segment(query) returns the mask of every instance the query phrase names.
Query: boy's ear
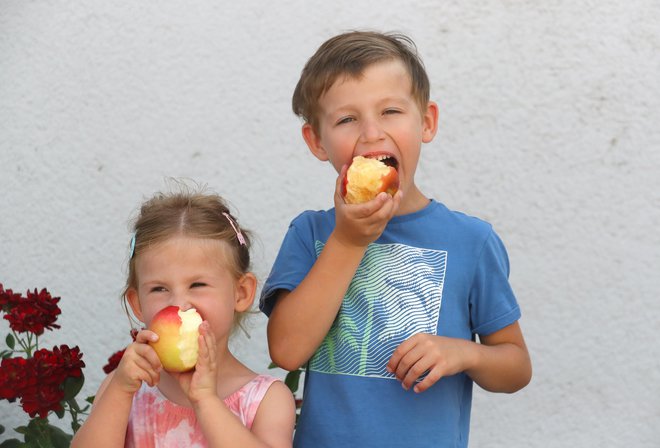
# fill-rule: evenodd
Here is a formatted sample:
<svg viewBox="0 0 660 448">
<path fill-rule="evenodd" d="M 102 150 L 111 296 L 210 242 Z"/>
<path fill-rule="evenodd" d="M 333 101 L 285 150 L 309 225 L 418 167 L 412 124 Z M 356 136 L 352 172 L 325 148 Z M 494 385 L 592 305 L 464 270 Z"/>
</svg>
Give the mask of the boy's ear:
<svg viewBox="0 0 660 448">
<path fill-rule="evenodd" d="M 302 127 L 302 136 L 313 155 L 322 161 L 328 161 L 329 159 L 325 150 L 322 145 L 320 137 L 314 129 L 312 125 L 306 122 Z"/>
<path fill-rule="evenodd" d="M 145 322 L 143 318 L 137 290 L 133 288 L 129 288 L 126 293 L 126 298 L 129 305 L 132 311 L 136 318 L 143 322 Z"/>
<path fill-rule="evenodd" d="M 255 275 L 249 272 L 245 274 L 238 280 L 235 295 L 235 311 L 240 312 L 247 311 L 252 306 L 255 296 L 257 285 L 257 281 Z"/>
<path fill-rule="evenodd" d="M 431 142 L 436 134 L 438 127 L 438 121 L 439 111 L 438 106 L 434 101 L 429 101 L 425 114 L 423 116 L 423 121 L 422 142 L 427 143 Z"/>
</svg>

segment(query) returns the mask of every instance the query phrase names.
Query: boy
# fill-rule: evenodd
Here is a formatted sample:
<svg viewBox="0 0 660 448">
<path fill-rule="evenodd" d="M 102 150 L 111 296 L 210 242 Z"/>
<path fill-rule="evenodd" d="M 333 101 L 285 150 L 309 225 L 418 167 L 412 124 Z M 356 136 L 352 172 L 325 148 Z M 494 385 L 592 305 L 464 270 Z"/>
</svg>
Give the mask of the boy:
<svg viewBox="0 0 660 448">
<path fill-rule="evenodd" d="M 451 210 L 424 195 L 413 180 L 422 144 L 432 141 L 437 129 L 438 106 L 429 100 L 429 81 L 412 41 L 405 36 L 367 32 L 349 32 L 330 39 L 321 46 L 304 67 L 293 97 L 293 111 L 304 119 L 301 133 L 311 152 L 321 161 L 329 161 L 338 172 L 333 210 L 301 213 L 291 224 L 262 293 L 260 308 L 269 316 L 268 333 L 270 356 L 281 367 L 291 371 L 307 363 L 303 406 L 293 445 L 300 447 L 467 447 L 473 381 L 488 391 L 516 392 L 531 380 L 531 363 L 518 322 L 520 311 L 508 281 L 508 259 L 504 247 L 488 223 Z M 347 166 L 356 155 L 384 158 L 397 169 L 400 181 L 399 190 L 393 197 L 384 192 L 365 204 L 346 205 L 340 193 Z"/>
</svg>

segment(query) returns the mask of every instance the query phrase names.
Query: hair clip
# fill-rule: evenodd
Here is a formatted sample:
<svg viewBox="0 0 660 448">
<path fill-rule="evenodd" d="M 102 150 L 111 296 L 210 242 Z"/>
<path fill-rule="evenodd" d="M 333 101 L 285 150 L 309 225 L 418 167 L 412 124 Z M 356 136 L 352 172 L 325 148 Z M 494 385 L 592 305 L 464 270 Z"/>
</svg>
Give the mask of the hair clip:
<svg viewBox="0 0 660 448">
<path fill-rule="evenodd" d="M 133 232 L 130 244 L 130 247 L 129 260 L 133 258 L 135 250 L 136 240 L 136 232 Z"/>
<path fill-rule="evenodd" d="M 224 212 L 223 213 L 223 214 L 227 219 L 234 230 L 237 236 L 240 245 L 246 245 L 246 243 L 245 239 L 243 235 L 238 228 L 237 224 L 234 221 L 228 213 Z"/>
</svg>

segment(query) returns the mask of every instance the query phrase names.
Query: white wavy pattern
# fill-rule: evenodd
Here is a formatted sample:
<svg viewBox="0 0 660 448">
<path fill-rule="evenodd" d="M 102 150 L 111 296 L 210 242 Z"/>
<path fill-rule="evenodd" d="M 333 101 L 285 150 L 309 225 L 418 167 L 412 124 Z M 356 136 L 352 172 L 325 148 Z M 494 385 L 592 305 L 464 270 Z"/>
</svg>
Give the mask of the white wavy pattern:
<svg viewBox="0 0 660 448">
<path fill-rule="evenodd" d="M 422 332 L 436 335 L 446 268 L 447 252 L 413 247 L 400 244 L 371 244 L 368 249 L 345 296 L 338 315 L 330 331 L 310 362 L 310 370 L 327 373 L 395 378 L 384 369 L 396 346 L 414 334 Z M 321 252 L 324 243 L 316 241 L 317 254 Z"/>
</svg>

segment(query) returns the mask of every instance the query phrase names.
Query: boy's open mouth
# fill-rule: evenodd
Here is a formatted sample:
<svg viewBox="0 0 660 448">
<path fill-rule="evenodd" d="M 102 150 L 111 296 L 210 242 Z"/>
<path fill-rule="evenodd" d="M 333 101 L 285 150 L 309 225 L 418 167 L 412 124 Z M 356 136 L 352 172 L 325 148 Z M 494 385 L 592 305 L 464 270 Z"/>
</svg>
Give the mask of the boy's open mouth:
<svg viewBox="0 0 660 448">
<path fill-rule="evenodd" d="M 386 165 L 395 168 L 398 172 L 398 161 L 393 157 L 389 155 L 385 154 L 375 154 L 371 155 L 365 155 L 365 157 L 378 160 L 385 164 Z"/>
</svg>

